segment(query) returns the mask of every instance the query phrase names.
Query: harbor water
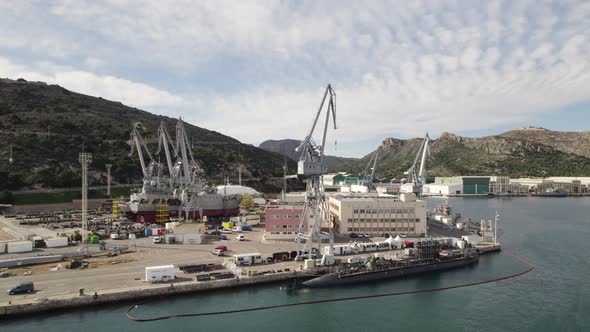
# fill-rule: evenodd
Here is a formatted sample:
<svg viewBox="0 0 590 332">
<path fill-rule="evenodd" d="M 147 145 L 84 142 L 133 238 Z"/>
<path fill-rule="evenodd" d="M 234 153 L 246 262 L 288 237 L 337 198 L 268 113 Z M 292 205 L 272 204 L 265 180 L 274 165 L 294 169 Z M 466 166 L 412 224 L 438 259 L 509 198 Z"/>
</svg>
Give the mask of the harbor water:
<svg viewBox="0 0 590 332">
<path fill-rule="evenodd" d="M 535 266 L 534 271 L 517 278 L 476 286 L 437 292 L 318 304 L 226 315 L 183 318 L 141 323 L 128 320 L 125 313 L 133 303 L 47 314 L 8 320 L 1 323 L 1 331 L 71 331 L 75 330 L 98 331 L 296 331 L 517 331 L 590 331 L 590 198 L 503 198 L 499 199 L 477 198 L 428 198 L 428 206 L 430 210 L 447 200 L 453 211 L 475 219 L 492 219 L 496 211 L 501 215 L 503 234 L 500 240 L 504 249 L 526 260 Z M 479 263 L 472 267 L 377 283 L 324 289 L 286 291 L 281 289 L 280 284 L 197 294 L 165 299 L 138 308 L 133 314 L 144 317 L 185 313 L 206 312 L 328 299 L 445 287 L 491 279 L 524 271 L 526 267 L 511 257 L 501 253 L 482 256 Z"/>
</svg>

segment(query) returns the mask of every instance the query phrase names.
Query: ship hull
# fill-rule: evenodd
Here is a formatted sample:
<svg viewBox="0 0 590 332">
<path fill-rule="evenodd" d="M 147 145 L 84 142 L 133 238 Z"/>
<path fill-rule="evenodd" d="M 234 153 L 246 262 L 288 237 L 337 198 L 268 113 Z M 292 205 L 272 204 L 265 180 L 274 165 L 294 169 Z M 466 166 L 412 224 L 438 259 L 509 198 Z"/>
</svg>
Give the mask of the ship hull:
<svg viewBox="0 0 590 332">
<path fill-rule="evenodd" d="M 127 212 L 127 219 L 140 223 L 152 223 L 156 222 L 157 215 L 157 211 L 140 211 L 136 212 Z M 232 216 L 239 215 L 240 211 L 238 207 L 237 209 L 230 209 L 208 210 L 203 210 L 203 216 L 211 217 Z M 197 219 L 201 218 L 200 211 L 189 211 L 187 216 L 186 211 L 183 211 L 182 216 L 188 219 Z M 168 216 L 172 218 L 178 217 L 178 209 L 174 210 L 168 210 Z"/>
<path fill-rule="evenodd" d="M 473 256 L 425 264 L 416 265 L 385 270 L 362 273 L 340 276 L 335 273 L 330 273 L 310 280 L 303 283 L 304 286 L 312 288 L 321 287 L 329 287 L 354 284 L 372 282 L 431 272 L 441 271 L 458 268 L 471 265 L 477 263 L 479 259 L 478 253 Z"/>
</svg>

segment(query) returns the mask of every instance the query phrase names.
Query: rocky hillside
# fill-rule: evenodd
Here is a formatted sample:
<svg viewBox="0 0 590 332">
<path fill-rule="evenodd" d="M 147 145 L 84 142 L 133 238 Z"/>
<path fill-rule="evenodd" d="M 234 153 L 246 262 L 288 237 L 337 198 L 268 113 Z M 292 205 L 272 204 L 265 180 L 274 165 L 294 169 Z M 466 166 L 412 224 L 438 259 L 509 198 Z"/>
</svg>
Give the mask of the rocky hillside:
<svg viewBox="0 0 590 332">
<path fill-rule="evenodd" d="M 259 148 L 269 151 L 276 152 L 281 154 L 285 156 L 294 161 L 299 160 L 300 154 L 295 151 L 301 142 L 301 140 L 285 139 L 283 140 L 269 140 L 262 142 L 259 146 Z M 325 162 L 328 167 L 333 167 L 347 163 L 352 162 L 358 160 L 355 158 L 349 158 L 333 156 L 325 156 Z"/>
<path fill-rule="evenodd" d="M 153 114 L 115 102 L 76 93 L 55 85 L 36 82 L 4 80 L 0 80 L 0 174 L 0 189 L 19 189 L 25 187 L 67 187 L 80 185 L 78 154 L 84 147 L 85 151 L 93 153 L 93 161 L 91 165 L 91 184 L 101 184 L 105 182 L 105 163 L 113 164 L 112 172 L 114 181 L 118 183 L 133 183 L 141 180 L 141 171 L 136 155 L 129 157 L 129 136 L 134 122 L 141 122 L 146 129 L 145 137 L 152 152 L 156 150 L 156 133 L 161 121 L 165 119 L 168 130 L 172 135 L 177 120 Z M 260 188 L 271 176 L 282 176 L 284 159 L 281 155 L 247 145 L 217 132 L 185 124 L 188 137 L 192 142 L 194 155 L 204 169 L 209 179 L 221 181 L 227 175 L 236 181 L 238 167 L 242 168 L 243 178 L 253 180 Z M 13 163 L 8 163 L 10 146 L 13 150 Z M 296 164 L 289 161 L 289 168 L 294 169 Z"/>
<path fill-rule="evenodd" d="M 570 132 L 552 131 L 544 128 L 536 127 L 529 127 L 510 131 L 500 134 L 500 136 L 512 139 L 521 140 L 541 144 L 552 147 L 557 150 L 590 158 L 590 132 Z"/>
<path fill-rule="evenodd" d="M 499 135 L 476 138 L 461 137 L 450 133 L 443 133 L 439 139 L 433 141 L 431 145 L 431 155 L 427 167 L 428 175 L 435 176 L 468 175 L 507 175 L 512 177 L 531 176 L 590 176 L 590 159 L 586 154 L 590 148 L 590 144 L 584 144 L 572 138 L 574 133 L 550 132 L 552 131 L 527 129 L 513 131 Z M 402 140 L 393 138 L 386 138 L 380 146 L 380 156 L 377 177 L 400 178 L 404 177 L 403 172 L 410 167 L 421 144 L 421 139 Z M 358 161 L 335 168 L 335 170 L 354 172 L 359 172 L 363 170 L 371 156 L 370 154 Z M 577 142 L 576 147 L 571 147 L 572 143 L 562 143 L 565 137 Z M 535 135 L 536 131 L 542 135 Z"/>
</svg>

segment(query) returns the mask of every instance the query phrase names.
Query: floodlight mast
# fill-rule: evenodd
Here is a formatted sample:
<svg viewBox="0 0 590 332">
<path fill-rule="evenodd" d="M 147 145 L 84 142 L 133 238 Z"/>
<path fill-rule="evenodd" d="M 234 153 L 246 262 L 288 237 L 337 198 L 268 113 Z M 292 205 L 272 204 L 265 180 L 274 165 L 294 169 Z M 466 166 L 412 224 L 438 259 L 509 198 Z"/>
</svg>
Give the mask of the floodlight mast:
<svg viewBox="0 0 590 332">
<path fill-rule="evenodd" d="M 311 259 L 317 255 L 321 255 L 321 244 L 322 240 L 328 239 L 330 243 L 330 248 L 326 254 L 333 255 L 333 233 L 332 224 L 329 218 L 322 178 L 326 170 L 323 161 L 327 132 L 331 114 L 335 130 L 336 128 L 336 95 L 330 84 L 326 89 L 310 130 L 308 134 L 295 151 L 302 152 L 298 164 L 298 176 L 307 180 L 304 209 L 297 232 L 298 254 L 298 259 L 306 258 Z M 325 107 L 327 108 L 322 137 L 321 145 L 317 145 L 312 138 L 320 116 Z M 322 220 L 328 221 L 329 229 L 327 233 L 321 231 L 321 224 Z M 305 250 L 301 251 L 302 240 L 305 240 Z M 306 232 L 302 232 L 304 223 L 308 226 Z"/>
</svg>

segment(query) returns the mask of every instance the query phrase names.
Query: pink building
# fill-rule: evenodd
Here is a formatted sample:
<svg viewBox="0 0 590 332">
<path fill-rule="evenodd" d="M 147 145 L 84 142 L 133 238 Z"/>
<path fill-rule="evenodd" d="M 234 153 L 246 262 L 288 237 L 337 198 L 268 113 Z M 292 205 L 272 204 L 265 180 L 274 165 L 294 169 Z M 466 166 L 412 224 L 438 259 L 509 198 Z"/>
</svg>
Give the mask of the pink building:
<svg viewBox="0 0 590 332">
<path fill-rule="evenodd" d="M 283 239 L 294 239 L 299 232 L 307 232 L 307 221 L 304 222 L 301 229 L 299 227 L 304 208 L 302 204 L 292 205 L 269 205 L 265 210 L 265 238 L 270 240 Z"/>
</svg>

